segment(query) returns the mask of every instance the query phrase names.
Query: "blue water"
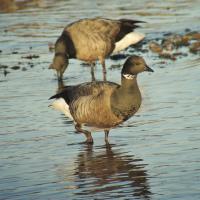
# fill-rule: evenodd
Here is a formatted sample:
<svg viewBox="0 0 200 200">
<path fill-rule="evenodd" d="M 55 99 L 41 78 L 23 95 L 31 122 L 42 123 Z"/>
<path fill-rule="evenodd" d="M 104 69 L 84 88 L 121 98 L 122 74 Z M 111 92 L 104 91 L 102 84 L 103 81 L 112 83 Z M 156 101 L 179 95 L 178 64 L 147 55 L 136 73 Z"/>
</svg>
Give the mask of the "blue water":
<svg viewBox="0 0 200 200">
<path fill-rule="evenodd" d="M 0 18 L 0 64 L 9 67 L 0 69 L 0 200 L 52 199 L 150 199 L 167 200 L 171 199 L 192 200 L 200 200 L 200 112 L 199 67 L 200 59 L 199 54 L 191 54 L 185 47 L 179 50 L 187 52 L 187 56 L 180 57 L 175 61 L 161 59 L 155 54 L 149 51 L 141 53 L 130 48 L 125 52 L 138 54 L 144 57 L 149 66 L 154 69 L 155 73 L 143 73 L 138 78 L 139 85 L 143 96 L 142 106 L 137 114 L 118 128 L 112 130 L 109 135 L 110 147 L 104 145 L 104 136 L 102 132 L 93 133 L 94 145 L 90 146 L 79 143 L 85 140 L 84 136 L 76 133 L 72 122 L 60 113 L 49 108 L 49 97 L 56 93 L 58 86 L 55 73 L 47 68 L 53 59 L 53 53 L 49 52 L 48 43 L 54 43 L 65 25 L 80 18 L 99 16 L 111 18 L 132 18 L 147 21 L 139 31 L 145 33 L 147 39 L 154 39 L 160 37 L 169 32 L 183 34 L 186 28 L 200 31 L 199 1 L 167 1 L 161 4 L 160 1 L 104 1 L 41 1 L 37 0 L 22 6 L 19 1 L 6 9 L 1 9 Z M 64 84 L 75 84 L 92 80 L 89 67 L 81 65 L 82 61 L 70 60 L 70 64 L 64 75 Z M 107 79 L 119 83 L 121 68 L 114 68 L 110 66 L 124 63 L 124 59 L 117 61 L 106 59 Z M 102 70 L 98 63 L 95 69 L 96 78 L 102 80 Z M 24 58 L 29 55 L 39 55 L 39 58 L 28 59 Z M 20 66 L 19 70 L 12 70 L 12 66 Z M 4 77 L 5 70 L 9 73 Z"/>
</svg>

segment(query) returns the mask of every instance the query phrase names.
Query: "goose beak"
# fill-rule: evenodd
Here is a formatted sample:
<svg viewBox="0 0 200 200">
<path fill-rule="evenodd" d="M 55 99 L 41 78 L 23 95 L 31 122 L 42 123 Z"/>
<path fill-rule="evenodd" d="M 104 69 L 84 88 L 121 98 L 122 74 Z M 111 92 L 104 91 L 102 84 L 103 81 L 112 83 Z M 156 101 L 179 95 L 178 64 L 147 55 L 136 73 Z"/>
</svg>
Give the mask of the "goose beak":
<svg viewBox="0 0 200 200">
<path fill-rule="evenodd" d="M 145 70 L 145 71 L 152 72 L 154 72 L 153 68 L 152 70 L 147 64 Z"/>
</svg>

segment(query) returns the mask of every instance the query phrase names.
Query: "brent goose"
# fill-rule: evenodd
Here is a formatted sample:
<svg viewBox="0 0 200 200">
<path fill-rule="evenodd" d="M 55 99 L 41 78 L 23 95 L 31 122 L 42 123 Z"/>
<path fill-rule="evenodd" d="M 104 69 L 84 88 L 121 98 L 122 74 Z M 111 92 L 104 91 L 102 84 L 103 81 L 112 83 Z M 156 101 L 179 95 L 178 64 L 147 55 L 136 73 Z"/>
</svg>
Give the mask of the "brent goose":
<svg viewBox="0 0 200 200">
<path fill-rule="evenodd" d="M 73 120 L 75 124 L 75 129 L 79 132 L 84 133 L 87 139 L 86 142 L 89 143 L 93 143 L 93 139 L 91 135 L 91 130 L 98 129 L 103 129 L 105 133 L 105 141 L 108 142 L 108 135 L 111 128 L 115 127 L 128 119 L 137 112 L 141 104 L 142 99 L 140 91 L 138 87 L 137 80 L 137 74 L 144 71 L 154 72 L 150 67 L 148 67 L 143 58 L 135 55 L 128 58 L 124 64 L 121 73 L 121 85 L 112 82 L 104 81 L 100 81 L 83 83 L 78 85 L 70 86 L 66 86 L 63 91 L 49 98 L 51 99 L 55 99 L 50 106 L 64 113 L 65 115 Z"/>
<path fill-rule="evenodd" d="M 90 19 L 83 19 L 72 23 L 66 26 L 63 31 L 61 35 L 57 40 L 55 44 L 55 53 L 52 64 L 48 67 L 57 71 L 58 80 L 62 79 L 64 71 L 65 71 L 68 65 L 68 59 L 72 58 L 76 58 L 87 62 L 93 65 L 96 60 L 99 60 L 102 65 L 104 74 L 104 81 L 106 72 L 105 63 L 105 58 L 111 54 L 118 52 L 126 48 L 131 45 L 139 42 L 144 38 L 144 34 L 140 33 L 133 32 L 134 29 L 138 27 L 137 23 L 142 23 L 142 21 L 138 21 L 129 19 L 124 19 L 114 20 L 102 18 L 94 18 Z"/>
</svg>

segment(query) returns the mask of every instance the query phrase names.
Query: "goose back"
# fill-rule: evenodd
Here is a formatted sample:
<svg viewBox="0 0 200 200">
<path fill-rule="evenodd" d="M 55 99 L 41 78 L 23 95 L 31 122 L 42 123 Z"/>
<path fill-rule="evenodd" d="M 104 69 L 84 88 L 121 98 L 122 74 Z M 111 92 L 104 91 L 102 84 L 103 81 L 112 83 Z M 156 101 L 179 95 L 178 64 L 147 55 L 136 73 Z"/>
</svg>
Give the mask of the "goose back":
<svg viewBox="0 0 200 200">
<path fill-rule="evenodd" d="M 68 38 L 67 44 L 68 52 L 70 57 L 75 57 L 81 60 L 88 61 L 94 61 L 98 59 L 102 59 L 106 57 L 112 53 L 115 47 L 115 43 L 122 39 L 125 35 L 133 31 L 137 27 L 139 27 L 135 24 L 141 21 L 127 20 L 129 19 L 113 20 L 101 18 L 95 18 L 93 19 L 83 19 L 70 24 L 70 25 L 66 26 L 61 36 L 65 41 L 64 37 Z"/>
</svg>

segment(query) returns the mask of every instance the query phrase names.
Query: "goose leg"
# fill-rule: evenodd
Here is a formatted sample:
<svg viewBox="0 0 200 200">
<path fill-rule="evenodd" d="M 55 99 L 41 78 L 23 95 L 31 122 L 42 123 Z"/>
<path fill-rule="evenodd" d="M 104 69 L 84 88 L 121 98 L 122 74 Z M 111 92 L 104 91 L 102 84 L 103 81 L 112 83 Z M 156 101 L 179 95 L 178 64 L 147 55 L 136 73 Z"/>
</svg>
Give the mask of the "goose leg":
<svg viewBox="0 0 200 200">
<path fill-rule="evenodd" d="M 87 131 L 82 129 L 80 124 L 76 124 L 75 127 L 75 129 L 79 132 L 84 133 L 84 135 L 85 135 L 87 139 L 86 138 L 86 143 L 93 144 L 93 139 L 91 135 L 91 132 Z"/>
<path fill-rule="evenodd" d="M 63 73 L 62 75 L 61 71 L 57 70 L 57 75 L 58 81 L 62 81 L 62 77 Z"/>
<path fill-rule="evenodd" d="M 103 69 L 103 80 L 106 81 L 106 72 L 105 59 L 103 58 L 101 59 L 99 59 Z"/>
<path fill-rule="evenodd" d="M 91 63 L 91 73 L 92 81 L 93 81 L 97 80 L 95 78 L 94 72 L 94 68 L 95 64 L 93 63 Z"/>
<path fill-rule="evenodd" d="M 59 82 L 58 80 L 58 86 L 57 93 L 63 92 L 61 91 L 64 89 L 65 85 L 63 81 L 64 80 L 60 80 Z"/>
<path fill-rule="evenodd" d="M 109 130 L 104 130 L 105 134 L 105 140 L 106 144 L 109 144 L 108 138 L 109 132 Z"/>
</svg>

